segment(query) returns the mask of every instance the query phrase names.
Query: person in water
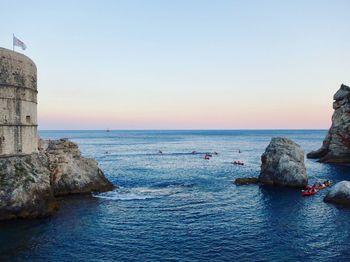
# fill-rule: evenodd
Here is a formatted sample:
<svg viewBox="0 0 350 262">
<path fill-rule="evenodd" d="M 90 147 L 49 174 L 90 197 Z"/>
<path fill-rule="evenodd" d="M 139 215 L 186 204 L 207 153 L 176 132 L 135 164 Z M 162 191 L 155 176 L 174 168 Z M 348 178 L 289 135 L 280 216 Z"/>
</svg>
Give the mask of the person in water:
<svg viewBox="0 0 350 262">
<path fill-rule="evenodd" d="M 158 152 L 159 154 L 163 154 L 163 153 L 160 149 Z"/>
<path fill-rule="evenodd" d="M 321 183 L 319 182 L 315 182 L 317 183 L 314 183 L 313 187 L 320 187 L 321 185 Z"/>
<path fill-rule="evenodd" d="M 240 161 L 233 161 L 232 163 L 236 165 L 244 165 L 244 163 Z"/>
<path fill-rule="evenodd" d="M 330 180 L 326 180 L 324 183 L 325 186 L 330 186 L 331 185 L 331 181 Z"/>
</svg>

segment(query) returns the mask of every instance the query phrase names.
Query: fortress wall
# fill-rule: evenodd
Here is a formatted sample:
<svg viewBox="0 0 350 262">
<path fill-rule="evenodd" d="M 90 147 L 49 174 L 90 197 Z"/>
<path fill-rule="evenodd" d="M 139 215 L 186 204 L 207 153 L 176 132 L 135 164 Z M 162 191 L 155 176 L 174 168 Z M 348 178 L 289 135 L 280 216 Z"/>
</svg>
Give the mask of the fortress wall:
<svg viewBox="0 0 350 262">
<path fill-rule="evenodd" d="M 37 151 L 37 143 L 30 143 L 30 141 L 37 141 L 37 126 L 4 126 L 0 125 L 0 155 L 9 155 L 17 154 L 23 153 L 26 154 L 32 153 Z"/>
<path fill-rule="evenodd" d="M 37 152 L 38 148 L 38 141 L 37 126 L 21 126 L 19 131 L 23 142 L 22 147 L 22 151 L 23 153 L 32 152 Z"/>
<path fill-rule="evenodd" d="M 8 86 L 18 86 L 24 88 L 29 88 L 37 91 L 37 71 L 36 67 L 34 63 L 31 59 L 24 55 L 4 48 L 0 48 L 0 84 L 2 85 L 6 84 Z"/>
<path fill-rule="evenodd" d="M 37 70 L 35 65 L 32 60 L 22 54 L 17 53 L 7 49 L 0 48 L 0 155 L 15 154 L 29 154 L 37 151 L 38 144 L 37 131 Z"/>
<path fill-rule="evenodd" d="M 0 85 L 0 89 L 1 87 L 0 98 L 14 99 L 18 99 L 26 101 L 30 101 L 34 103 L 37 103 L 37 91 L 32 89 L 26 88 L 17 87 L 13 86 L 9 86 L 5 84 Z"/>
<path fill-rule="evenodd" d="M 37 105 L 30 102 L 25 101 L 21 101 L 19 111 L 21 112 L 17 115 L 12 113 L 17 110 L 16 109 L 18 105 L 17 106 L 16 100 L 12 100 L 0 98 L 0 125 L 9 125 L 15 123 L 22 125 L 36 125 L 37 121 Z"/>
</svg>

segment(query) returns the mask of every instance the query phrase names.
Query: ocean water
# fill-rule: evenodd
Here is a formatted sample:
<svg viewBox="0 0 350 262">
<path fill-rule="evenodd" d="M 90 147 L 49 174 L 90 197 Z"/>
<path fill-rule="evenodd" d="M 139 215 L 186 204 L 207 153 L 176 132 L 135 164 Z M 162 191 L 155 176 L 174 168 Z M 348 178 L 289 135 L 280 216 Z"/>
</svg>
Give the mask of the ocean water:
<svg viewBox="0 0 350 262">
<path fill-rule="evenodd" d="M 326 131 L 295 130 L 291 131 L 71 131 L 41 131 L 40 135 L 45 139 L 67 137 L 78 143 L 84 155 L 96 159 L 108 178 L 120 188 L 110 192 L 88 196 L 77 196 L 60 199 L 61 208 L 53 217 L 26 221 L 9 221 L 0 223 L 0 261 L 197 261 L 350 261 L 350 209 L 325 203 L 323 199 L 328 189 L 324 190 L 312 197 L 300 197 L 300 191 L 295 189 L 262 187 L 256 185 L 236 186 L 231 182 L 237 177 L 258 176 L 261 155 L 273 136 L 283 136 L 293 139 L 307 152 L 320 147 Z M 306 160 L 310 183 L 323 179 L 330 179 L 335 182 L 350 178 L 350 167 L 342 165 L 328 165 Z M 202 159 L 204 152 L 219 152 L 210 161 Z M 245 166 L 231 165 L 232 160 L 244 160 Z M 196 155 L 189 154 L 194 150 L 198 151 Z"/>
</svg>

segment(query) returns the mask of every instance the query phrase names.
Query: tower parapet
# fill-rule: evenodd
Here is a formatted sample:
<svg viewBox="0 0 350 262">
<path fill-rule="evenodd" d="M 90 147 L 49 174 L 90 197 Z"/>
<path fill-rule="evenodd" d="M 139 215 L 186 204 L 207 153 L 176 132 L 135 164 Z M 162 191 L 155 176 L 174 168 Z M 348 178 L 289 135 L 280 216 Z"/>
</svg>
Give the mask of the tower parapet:
<svg viewBox="0 0 350 262">
<path fill-rule="evenodd" d="M 37 152 L 38 145 L 37 130 L 37 70 L 33 61 L 24 55 L 4 48 L 0 48 L 0 155 L 27 154 Z"/>
</svg>

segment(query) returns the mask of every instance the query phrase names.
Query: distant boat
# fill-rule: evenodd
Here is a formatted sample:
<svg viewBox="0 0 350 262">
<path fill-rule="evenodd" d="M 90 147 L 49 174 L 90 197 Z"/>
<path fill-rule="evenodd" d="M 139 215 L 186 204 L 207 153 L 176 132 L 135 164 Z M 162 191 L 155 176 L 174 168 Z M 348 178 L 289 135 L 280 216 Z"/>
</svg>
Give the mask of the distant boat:
<svg viewBox="0 0 350 262">
<path fill-rule="evenodd" d="M 110 132 L 110 129 L 107 129 L 106 132 Z"/>
</svg>

